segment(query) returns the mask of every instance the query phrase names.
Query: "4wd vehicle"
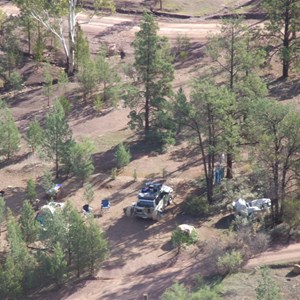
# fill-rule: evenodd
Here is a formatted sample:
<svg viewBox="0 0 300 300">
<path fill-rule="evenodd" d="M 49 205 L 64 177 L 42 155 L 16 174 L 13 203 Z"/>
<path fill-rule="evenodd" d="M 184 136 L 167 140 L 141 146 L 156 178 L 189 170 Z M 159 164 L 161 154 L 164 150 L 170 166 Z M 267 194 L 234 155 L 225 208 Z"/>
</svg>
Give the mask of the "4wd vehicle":
<svg viewBox="0 0 300 300">
<path fill-rule="evenodd" d="M 165 209 L 172 201 L 172 194 L 173 190 L 171 187 L 158 183 L 148 182 L 142 189 L 138 195 L 138 201 L 131 206 L 124 208 L 125 215 L 130 216 L 134 216 L 147 219 L 151 219 L 159 221 L 162 218 L 163 214 L 162 214 Z"/>
</svg>

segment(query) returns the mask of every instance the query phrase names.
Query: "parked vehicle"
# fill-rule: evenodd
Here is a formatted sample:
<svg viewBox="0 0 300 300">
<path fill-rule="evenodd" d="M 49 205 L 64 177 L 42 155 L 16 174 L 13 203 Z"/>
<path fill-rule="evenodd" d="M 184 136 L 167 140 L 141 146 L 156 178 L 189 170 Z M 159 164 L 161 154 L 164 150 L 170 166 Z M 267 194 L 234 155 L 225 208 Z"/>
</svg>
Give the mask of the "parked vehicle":
<svg viewBox="0 0 300 300">
<path fill-rule="evenodd" d="M 145 185 L 138 194 L 138 200 L 131 206 L 124 208 L 125 215 L 130 216 L 134 216 L 146 219 L 151 219 L 159 221 L 162 217 L 165 209 L 172 201 L 172 195 L 173 189 L 170 187 L 160 183 L 149 182 L 145 184 Z"/>
<path fill-rule="evenodd" d="M 271 200 L 268 198 L 261 198 L 246 202 L 244 199 L 241 198 L 236 201 L 232 202 L 232 206 L 234 207 L 236 214 L 246 217 L 258 212 L 260 212 L 267 209 L 267 208 L 271 207 Z"/>
</svg>

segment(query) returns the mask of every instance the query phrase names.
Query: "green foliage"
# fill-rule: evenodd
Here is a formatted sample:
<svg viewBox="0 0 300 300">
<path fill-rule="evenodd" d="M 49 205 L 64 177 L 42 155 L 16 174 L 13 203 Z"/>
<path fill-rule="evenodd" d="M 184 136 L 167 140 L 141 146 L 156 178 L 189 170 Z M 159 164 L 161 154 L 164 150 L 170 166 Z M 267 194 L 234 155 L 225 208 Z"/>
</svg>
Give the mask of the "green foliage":
<svg viewBox="0 0 300 300">
<path fill-rule="evenodd" d="M 237 272 L 243 262 L 243 260 L 241 252 L 236 250 L 232 250 L 232 251 L 226 253 L 218 257 L 217 262 L 217 266 L 221 274 L 229 274 Z"/>
<path fill-rule="evenodd" d="M 0 110 L 0 155 L 6 156 L 7 159 L 10 159 L 12 155 L 14 155 L 19 149 L 20 139 L 20 135 L 17 127 L 11 112 L 2 102 Z"/>
<path fill-rule="evenodd" d="M 234 153 L 234 146 L 239 142 L 239 127 L 232 114 L 236 111 L 236 99 L 234 94 L 225 87 L 221 87 L 209 80 L 195 80 L 189 102 L 181 89 L 179 90 L 174 102 L 174 116 L 180 130 L 185 128 L 189 131 L 189 135 L 201 153 L 207 192 L 207 201 L 212 204 L 213 196 L 213 187 L 214 173 L 216 157 L 228 150 L 231 154 Z"/>
<path fill-rule="evenodd" d="M 17 90 L 21 90 L 22 89 L 22 85 L 23 81 L 21 76 L 18 71 L 13 71 L 10 76 L 9 79 L 8 86 L 9 84 L 9 89 L 13 91 Z"/>
<path fill-rule="evenodd" d="M 298 20 L 300 16 L 300 5 L 299 1 L 291 0 L 293 1 L 279 0 L 262 0 L 262 5 L 268 16 L 269 21 L 266 25 L 266 35 L 273 51 L 272 55 L 277 53 L 282 63 L 282 77 L 285 78 L 289 76 L 289 69 L 299 62 L 299 54 L 297 49 L 299 42 L 299 38 L 296 33 L 299 29 Z"/>
<path fill-rule="evenodd" d="M 200 289 L 194 292 L 189 292 L 186 287 L 182 284 L 177 283 L 175 284 L 174 284 L 164 292 L 161 298 L 163 300 L 187 300 L 185 299 L 192 300 L 220 300 L 221 298 L 219 294 L 220 294 L 220 290 L 219 286 L 217 286 L 211 287 L 206 285 L 204 286 Z"/>
<path fill-rule="evenodd" d="M 55 164 L 56 177 L 58 177 L 59 166 L 64 156 L 64 154 L 67 150 L 67 146 L 72 138 L 72 133 L 66 120 L 64 110 L 60 102 L 56 101 L 53 108 L 49 112 L 46 116 L 45 120 L 44 137 L 42 146 L 44 150 L 47 157 L 52 160 Z"/>
<path fill-rule="evenodd" d="M 36 214 L 28 200 L 24 200 L 22 208 L 21 211 L 21 215 L 19 221 L 23 239 L 28 244 L 34 242 L 37 238 L 37 234 L 38 236 L 39 229 L 38 225 L 35 220 L 35 216 Z"/>
<path fill-rule="evenodd" d="M 210 213 L 210 206 L 206 198 L 202 196 L 189 196 L 184 203 L 184 211 L 189 214 L 195 216 L 204 216 Z"/>
<path fill-rule="evenodd" d="M 77 22 L 76 27 L 77 35 L 76 33 L 75 53 L 75 57 L 77 68 L 79 69 L 83 67 L 85 63 L 87 63 L 90 59 L 90 52 L 88 39 L 85 37 L 83 32 L 79 24 Z"/>
<path fill-rule="evenodd" d="M 92 159 L 92 155 L 95 150 L 95 145 L 89 140 L 85 140 L 81 143 L 76 143 L 76 144 L 72 146 L 71 151 L 70 153 L 72 170 L 76 177 L 85 182 L 88 178 L 93 172 L 94 171 L 94 167 Z"/>
<path fill-rule="evenodd" d="M 115 67 L 110 65 L 110 63 L 106 61 L 106 52 L 102 50 L 101 50 L 98 55 L 96 60 L 97 72 L 97 79 L 100 84 L 102 84 L 103 88 L 103 94 L 102 98 L 103 102 L 107 102 L 108 100 L 115 105 L 117 103 L 118 99 L 120 96 L 120 92 L 118 88 L 118 85 L 120 81 L 120 77 L 119 76 L 115 71 Z"/>
<path fill-rule="evenodd" d="M 99 229 L 99 227 L 95 222 L 93 218 L 89 218 L 87 227 L 86 240 L 87 253 L 86 253 L 88 261 L 88 265 L 90 272 L 91 276 L 95 274 L 96 269 L 100 264 L 106 257 L 108 252 L 108 245 L 107 241 L 104 236 L 103 232 Z"/>
<path fill-rule="evenodd" d="M 184 300 L 189 299 L 189 293 L 183 284 L 176 283 L 167 289 L 163 294 L 161 298 L 163 300 Z"/>
<path fill-rule="evenodd" d="M 103 107 L 103 103 L 102 99 L 100 95 L 98 95 L 95 97 L 94 104 L 95 108 L 98 113 L 100 113 L 101 112 Z"/>
<path fill-rule="evenodd" d="M 264 99 L 256 102 L 252 107 L 248 119 L 248 125 L 252 130 L 252 142 L 259 142 L 255 150 L 255 157 L 260 169 L 264 169 L 267 177 L 265 189 L 271 193 L 274 210 L 273 219 L 277 221 L 281 220 L 284 209 L 284 205 L 286 194 L 286 188 L 292 184 L 292 174 L 297 176 L 298 162 L 298 156 L 300 149 L 300 117 L 293 106 L 286 105 L 282 106 L 279 102 Z"/>
<path fill-rule="evenodd" d="M 47 271 L 49 275 L 50 278 L 56 283 L 58 287 L 60 287 L 64 281 L 67 271 L 67 262 L 65 259 L 65 255 L 63 250 L 59 242 L 57 242 L 54 246 L 53 251 L 54 252 L 46 257 L 47 261 Z"/>
<path fill-rule="evenodd" d="M 117 168 L 121 169 L 128 165 L 131 159 L 131 155 L 129 149 L 126 149 L 126 148 L 123 143 L 122 143 L 118 145 L 115 155 L 116 162 Z"/>
<path fill-rule="evenodd" d="M 186 59 L 188 55 L 188 51 L 190 46 L 190 42 L 189 38 L 185 35 L 184 36 L 178 35 L 176 38 L 176 43 L 175 50 L 176 48 L 175 56 L 178 57 L 181 62 L 185 60 L 187 60 Z"/>
<path fill-rule="evenodd" d="M 153 16 L 149 14 L 145 13 L 140 26 L 141 30 L 137 32 L 133 44 L 135 52 L 135 61 L 134 66 L 137 72 L 137 79 L 140 85 L 141 89 L 134 87 L 127 88 L 126 103 L 132 110 L 130 113 L 130 126 L 138 130 L 144 129 L 146 139 L 148 140 L 150 131 L 160 133 L 170 129 L 159 126 L 164 124 L 159 118 L 163 119 L 164 113 L 168 116 L 167 109 L 167 98 L 171 95 L 172 91 L 171 83 L 174 77 L 174 70 L 171 62 L 172 60 L 168 43 L 167 38 L 162 38 L 157 35 L 158 27 Z"/>
<path fill-rule="evenodd" d="M 36 199 L 37 195 L 36 190 L 36 186 L 35 181 L 31 178 L 27 181 L 27 185 L 25 193 L 26 195 L 26 199 L 28 200 L 32 200 Z"/>
<path fill-rule="evenodd" d="M 69 82 L 69 79 L 67 73 L 63 70 L 62 69 L 59 73 L 58 80 L 58 86 L 62 88 L 64 92 L 65 95 L 66 92 L 66 87 Z"/>
<path fill-rule="evenodd" d="M 58 98 L 58 100 L 63 108 L 64 112 L 67 118 L 70 113 L 72 109 L 72 106 L 70 102 L 65 96 L 62 96 Z"/>
<path fill-rule="evenodd" d="M 80 85 L 82 86 L 83 94 L 84 101 L 87 101 L 87 98 L 94 92 L 98 85 L 97 79 L 98 79 L 97 67 L 95 61 L 91 59 L 89 59 L 79 70 L 77 75 Z"/>
<path fill-rule="evenodd" d="M 280 294 L 280 289 L 273 279 L 271 278 L 269 269 L 265 267 L 261 269 L 261 277 L 259 281 L 258 286 L 255 290 L 256 292 L 256 299 L 259 300 L 278 300 L 282 299 L 282 298 Z"/>
<path fill-rule="evenodd" d="M 35 152 L 38 147 L 42 144 L 42 139 L 43 133 L 42 129 L 39 124 L 39 122 L 35 119 L 30 123 L 28 128 L 26 132 L 26 139 L 33 152 Z"/>
<path fill-rule="evenodd" d="M 180 230 L 182 229 L 177 228 L 173 231 L 171 239 L 173 247 L 179 247 L 183 245 L 188 245 L 195 244 L 198 240 L 198 236 L 196 230 L 193 230 L 190 234 L 187 232 Z"/>
<path fill-rule="evenodd" d="M 5 220 L 6 214 L 6 205 L 5 201 L 3 197 L 0 197 L 0 225 L 1 227 L 1 223 Z"/>
<path fill-rule="evenodd" d="M 114 180 L 117 178 L 118 173 L 117 168 L 112 168 L 111 173 L 111 179 Z"/>
<path fill-rule="evenodd" d="M 47 168 L 45 168 L 43 172 L 42 178 L 41 179 L 41 183 L 42 187 L 44 190 L 46 192 L 53 187 L 54 184 L 53 183 L 52 175 L 51 171 Z"/>
<path fill-rule="evenodd" d="M 87 203 L 91 203 L 94 199 L 94 193 L 93 186 L 90 184 L 86 184 L 85 186 L 84 193 L 83 197 L 84 199 Z"/>
</svg>

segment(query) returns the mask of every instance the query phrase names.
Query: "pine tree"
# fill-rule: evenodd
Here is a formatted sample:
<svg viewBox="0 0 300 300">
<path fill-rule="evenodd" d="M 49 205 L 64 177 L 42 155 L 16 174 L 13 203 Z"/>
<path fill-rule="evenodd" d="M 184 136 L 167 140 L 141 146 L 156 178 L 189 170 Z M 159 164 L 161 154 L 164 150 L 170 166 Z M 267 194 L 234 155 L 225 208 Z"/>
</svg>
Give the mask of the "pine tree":
<svg viewBox="0 0 300 300">
<path fill-rule="evenodd" d="M 48 257 L 48 269 L 49 275 L 54 281 L 57 285 L 59 287 L 61 286 L 63 282 L 67 272 L 67 262 L 65 259 L 65 255 L 62 247 L 61 246 L 59 242 L 57 242 L 54 246 L 53 250 L 53 254 Z"/>
<path fill-rule="evenodd" d="M 131 157 L 131 155 L 129 149 L 126 149 L 123 143 L 122 143 L 118 145 L 115 155 L 116 165 L 117 163 L 117 168 L 121 169 L 122 168 L 129 164 Z"/>
<path fill-rule="evenodd" d="M 91 141 L 87 140 L 86 140 L 81 143 L 76 143 L 71 149 L 70 156 L 71 160 L 72 170 L 76 177 L 80 179 L 84 183 L 87 179 L 93 172 L 94 171 L 94 167 L 91 154 L 95 151 L 95 147 L 94 145 Z"/>
<path fill-rule="evenodd" d="M 91 217 L 88 221 L 86 241 L 87 251 L 87 255 L 88 265 L 90 272 L 91 275 L 95 275 L 96 267 L 103 261 L 107 254 L 108 250 L 108 245 L 103 233 L 99 228 L 99 227 L 95 222 L 93 218 Z"/>
<path fill-rule="evenodd" d="M 36 214 L 28 200 L 24 200 L 22 208 L 21 211 L 21 215 L 19 221 L 23 239 L 27 244 L 34 242 L 36 240 L 39 230 L 38 224 L 35 220 L 35 216 Z"/>
<path fill-rule="evenodd" d="M 35 181 L 31 178 L 27 181 L 27 185 L 25 193 L 26 194 L 26 198 L 27 200 L 31 200 L 31 201 L 35 199 L 36 199 L 37 196 L 36 187 Z"/>
<path fill-rule="evenodd" d="M 33 152 L 35 152 L 38 146 L 39 147 L 42 143 L 42 137 L 43 133 L 38 121 L 36 119 L 30 123 L 28 128 L 26 132 L 26 139 Z"/>
<path fill-rule="evenodd" d="M 56 178 L 58 177 L 59 167 L 63 157 L 66 150 L 66 146 L 72 138 L 72 133 L 66 120 L 64 111 L 62 106 L 59 101 L 54 102 L 54 106 L 46 116 L 45 123 L 43 144 L 43 148 L 48 158 L 54 161 L 55 165 Z"/>
<path fill-rule="evenodd" d="M 19 151 L 20 137 L 20 135 L 17 127 L 13 117 L 10 110 L 3 103 L 1 104 L 0 117 L 0 155 L 6 156 L 7 159 L 10 159 L 12 155 Z"/>
<path fill-rule="evenodd" d="M 171 57 L 168 43 L 166 38 L 162 38 L 157 35 L 158 26 L 152 15 L 145 13 L 140 26 L 141 30 L 137 32 L 133 44 L 135 52 L 135 61 L 134 66 L 137 72 L 138 82 L 144 89 L 138 91 L 135 87 L 130 87 L 127 97 L 127 103 L 132 110 L 129 115 L 131 119 L 130 124 L 132 128 L 140 129 L 144 128 L 145 137 L 148 138 L 151 136 L 151 131 L 155 133 L 158 128 L 155 123 L 158 117 L 156 113 L 166 111 L 166 102 L 172 91 L 171 84 L 174 77 L 174 70 L 171 61 Z"/>
</svg>

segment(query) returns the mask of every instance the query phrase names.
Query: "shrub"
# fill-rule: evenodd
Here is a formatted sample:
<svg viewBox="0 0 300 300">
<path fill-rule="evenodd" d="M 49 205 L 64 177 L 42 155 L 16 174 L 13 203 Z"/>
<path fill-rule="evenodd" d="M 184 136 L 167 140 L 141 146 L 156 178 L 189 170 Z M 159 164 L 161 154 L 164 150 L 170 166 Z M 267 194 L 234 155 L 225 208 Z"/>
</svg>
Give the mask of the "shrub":
<svg viewBox="0 0 300 300">
<path fill-rule="evenodd" d="M 183 231 L 179 228 L 176 228 L 173 232 L 172 234 L 172 238 L 171 239 L 173 247 L 178 247 L 182 245 L 188 245 L 195 244 L 198 240 L 198 238 L 196 230 L 191 230 L 193 231 L 189 234 L 188 232 Z"/>
<path fill-rule="evenodd" d="M 191 215 L 196 216 L 200 216 L 207 215 L 210 211 L 210 207 L 208 202 L 207 201 L 206 197 L 196 196 L 192 196 L 188 197 L 184 204 L 184 206 L 183 208 L 185 212 Z"/>
<path fill-rule="evenodd" d="M 280 295 L 280 289 L 273 279 L 271 278 L 269 269 L 267 268 L 262 268 L 261 271 L 261 278 L 259 281 L 258 287 L 255 289 L 256 293 L 256 299 L 259 300 L 278 300 L 282 299 Z"/>
<path fill-rule="evenodd" d="M 273 228 L 273 229 L 271 232 L 271 240 L 275 242 L 286 243 L 288 242 L 289 238 L 289 236 L 291 228 L 288 224 L 284 223 L 282 223 Z"/>
<path fill-rule="evenodd" d="M 243 262 L 243 259 L 240 251 L 233 250 L 231 251 L 226 253 L 221 256 L 218 257 L 217 262 L 217 266 L 220 274 L 229 274 L 237 272 L 239 268 Z"/>
<path fill-rule="evenodd" d="M 97 95 L 94 101 L 94 105 L 97 112 L 99 113 L 101 112 L 103 107 L 103 103 L 102 99 L 100 95 Z"/>
<path fill-rule="evenodd" d="M 184 300 L 188 299 L 189 295 L 188 291 L 187 290 L 184 286 L 183 284 L 176 283 L 167 289 L 163 294 L 161 298 L 161 300 Z"/>
<path fill-rule="evenodd" d="M 117 167 L 118 168 L 120 169 L 128 165 L 130 161 L 131 157 L 130 151 L 126 149 L 123 143 L 121 143 L 120 145 L 119 143 L 117 150 L 115 154 L 115 156 Z"/>
<path fill-rule="evenodd" d="M 72 109 L 72 106 L 69 100 L 64 96 L 60 97 L 58 98 L 60 99 L 58 99 L 64 111 L 66 117 L 67 116 L 70 114 L 70 113 Z"/>
<path fill-rule="evenodd" d="M 114 167 L 111 171 L 111 179 L 114 180 L 116 179 L 117 175 L 117 169 L 115 168 Z"/>
</svg>

